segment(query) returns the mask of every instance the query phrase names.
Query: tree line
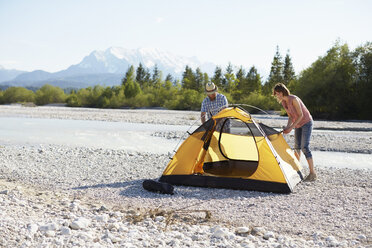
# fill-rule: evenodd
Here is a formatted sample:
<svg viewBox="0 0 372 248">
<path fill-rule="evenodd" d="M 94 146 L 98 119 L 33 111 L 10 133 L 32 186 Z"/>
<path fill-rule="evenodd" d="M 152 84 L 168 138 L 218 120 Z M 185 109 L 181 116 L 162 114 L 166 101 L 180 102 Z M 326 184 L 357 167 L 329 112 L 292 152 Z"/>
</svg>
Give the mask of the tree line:
<svg viewBox="0 0 372 248">
<path fill-rule="evenodd" d="M 324 56 L 319 57 L 311 66 L 296 75 L 289 52 L 283 58 L 278 47 L 272 61 L 269 75 L 265 83 L 254 65 L 246 70 L 241 66 L 236 68 L 229 64 L 226 68 L 216 67 L 214 73 L 210 76 L 199 68 L 193 69 L 187 65 L 180 80 L 169 74 L 164 77 L 156 65 L 152 71 L 140 64 L 136 67 L 130 66 L 123 77 L 121 85 L 106 87 L 98 85 L 86 88 L 71 90 L 67 92 L 60 88 L 48 84 L 36 90 L 32 90 L 21 87 L 10 87 L 0 92 L 0 104 L 20 102 L 32 102 L 38 105 L 44 105 L 50 103 L 65 103 L 71 107 L 118 108 L 162 107 L 167 109 L 188 110 L 200 110 L 201 101 L 205 98 L 204 85 L 211 80 L 227 98 L 229 103 L 238 104 L 252 105 L 265 110 L 275 110 L 284 112 L 281 107 L 271 95 L 273 86 L 278 82 L 282 82 L 290 89 L 291 93 L 298 95 L 308 107 L 314 118 L 333 119 L 372 119 L 372 113 L 371 109 L 372 103 L 372 43 L 368 42 L 351 51 L 346 43 L 342 44 L 336 42 L 334 46 L 329 49 Z M 248 111 L 255 112 L 255 108 Z"/>
</svg>

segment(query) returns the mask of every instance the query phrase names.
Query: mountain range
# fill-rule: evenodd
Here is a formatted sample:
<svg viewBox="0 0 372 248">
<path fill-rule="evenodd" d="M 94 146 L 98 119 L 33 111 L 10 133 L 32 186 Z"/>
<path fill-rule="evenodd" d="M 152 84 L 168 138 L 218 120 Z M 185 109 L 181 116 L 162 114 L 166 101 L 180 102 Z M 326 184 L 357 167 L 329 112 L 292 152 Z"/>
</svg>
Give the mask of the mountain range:
<svg viewBox="0 0 372 248">
<path fill-rule="evenodd" d="M 26 71 L 14 70 L 16 69 L 8 70 L 6 69 L 0 65 L 0 82 L 5 81 L 11 80 L 15 78 L 19 75 L 25 73 L 26 73 Z"/>
<path fill-rule="evenodd" d="M 167 74 L 171 74 L 175 78 L 180 78 L 187 65 L 195 70 L 198 66 L 202 71 L 212 75 L 217 65 L 209 62 L 205 63 L 200 62 L 196 57 L 190 57 L 178 56 L 168 52 L 157 49 L 148 48 L 128 49 L 117 47 L 112 47 L 102 51 L 93 51 L 78 64 L 69 66 L 67 69 L 52 73 L 41 70 L 37 70 L 30 72 L 15 70 L 7 70 L 0 66 L 0 87 L 12 86 L 31 87 L 40 87 L 45 84 L 49 84 L 63 88 L 83 88 L 96 85 L 110 86 L 119 85 L 130 65 L 137 67 L 139 63 L 148 68 L 151 72 L 156 65 L 163 74 L 163 79 Z"/>
</svg>

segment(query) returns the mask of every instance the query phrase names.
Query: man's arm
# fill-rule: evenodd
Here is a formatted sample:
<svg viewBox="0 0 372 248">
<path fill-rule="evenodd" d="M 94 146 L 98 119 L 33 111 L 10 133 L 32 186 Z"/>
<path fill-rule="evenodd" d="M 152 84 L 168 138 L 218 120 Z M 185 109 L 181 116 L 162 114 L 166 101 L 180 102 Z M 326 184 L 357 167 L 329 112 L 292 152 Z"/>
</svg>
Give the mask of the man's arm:
<svg viewBox="0 0 372 248">
<path fill-rule="evenodd" d="M 220 110 L 224 109 L 228 107 L 228 102 L 226 96 L 223 95 L 222 106 L 222 108 L 221 106 L 219 111 L 222 111 Z"/>
<path fill-rule="evenodd" d="M 201 112 L 201 119 L 202 125 L 206 120 L 206 114 L 208 113 L 204 112 Z"/>
</svg>

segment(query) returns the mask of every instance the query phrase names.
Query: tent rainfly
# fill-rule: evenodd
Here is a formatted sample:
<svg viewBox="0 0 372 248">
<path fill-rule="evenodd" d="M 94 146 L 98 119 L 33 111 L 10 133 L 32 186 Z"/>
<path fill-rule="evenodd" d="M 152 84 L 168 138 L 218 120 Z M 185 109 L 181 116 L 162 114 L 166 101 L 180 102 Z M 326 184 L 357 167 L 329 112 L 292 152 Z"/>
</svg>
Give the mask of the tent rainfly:
<svg viewBox="0 0 372 248">
<path fill-rule="evenodd" d="M 179 185 L 247 190 L 281 193 L 290 193 L 296 185 L 304 179 L 305 175 L 302 167 L 281 133 L 270 127 L 255 121 L 248 112 L 238 107 L 230 107 L 222 110 L 198 128 L 184 141 L 168 164 L 159 181 L 175 185 Z"/>
</svg>

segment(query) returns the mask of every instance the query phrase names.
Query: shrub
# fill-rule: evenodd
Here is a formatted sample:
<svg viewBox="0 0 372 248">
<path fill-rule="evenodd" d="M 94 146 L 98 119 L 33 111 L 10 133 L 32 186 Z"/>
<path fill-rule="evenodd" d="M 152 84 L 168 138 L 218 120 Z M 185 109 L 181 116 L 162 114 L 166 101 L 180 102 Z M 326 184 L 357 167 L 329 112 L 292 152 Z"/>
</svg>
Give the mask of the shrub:
<svg viewBox="0 0 372 248">
<path fill-rule="evenodd" d="M 64 92 L 61 88 L 46 84 L 38 90 L 37 89 L 36 94 L 35 101 L 37 105 L 43 105 L 51 103 L 64 103 L 66 98 L 66 96 Z"/>
<path fill-rule="evenodd" d="M 8 88 L 2 92 L 1 103 L 8 103 L 27 102 L 34 102 L 35 98 L 35 93 L 32 91 L 22 87 L 10 87 Z"/>
</svg>

